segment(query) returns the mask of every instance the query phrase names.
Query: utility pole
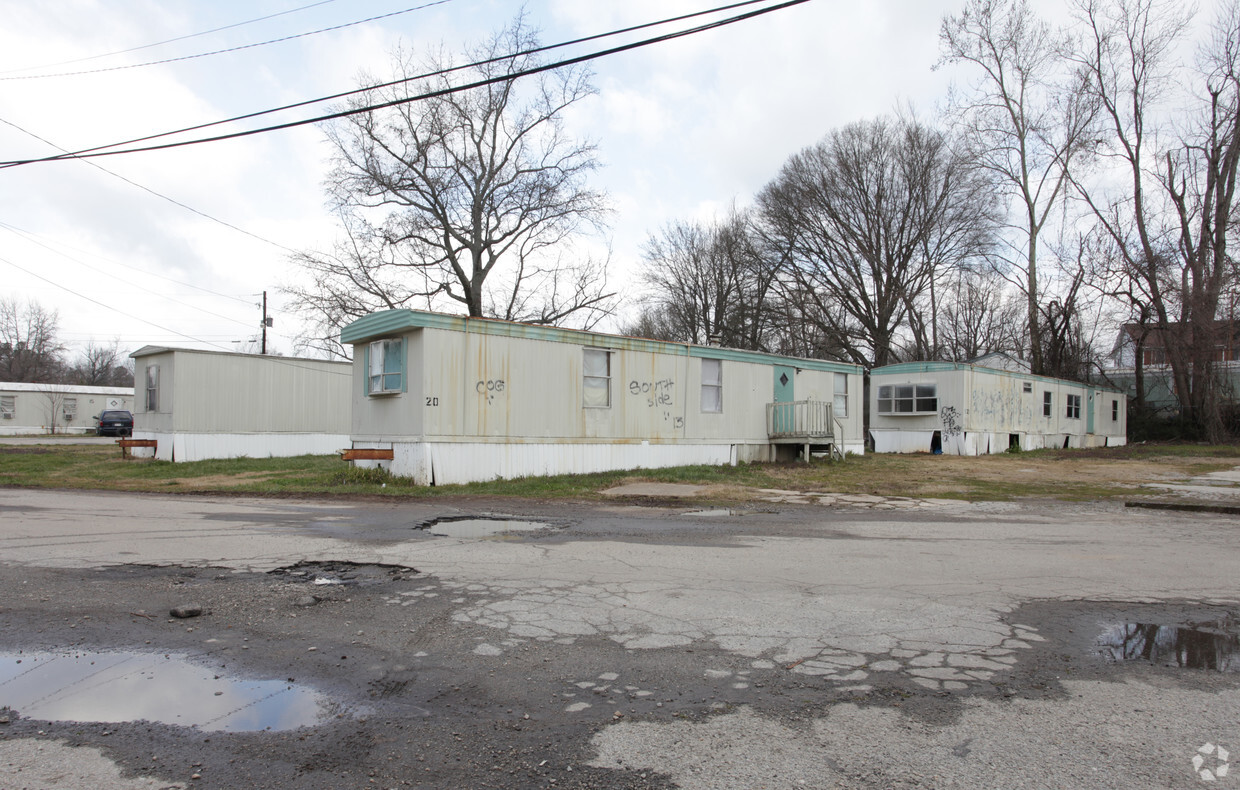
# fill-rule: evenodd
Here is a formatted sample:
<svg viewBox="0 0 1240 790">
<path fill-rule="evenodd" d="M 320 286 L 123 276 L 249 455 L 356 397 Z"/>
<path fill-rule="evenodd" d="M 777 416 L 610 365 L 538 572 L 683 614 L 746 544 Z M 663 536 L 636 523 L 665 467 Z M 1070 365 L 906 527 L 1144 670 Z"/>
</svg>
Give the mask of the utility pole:
<svg viewBox="0 0 1240 790">
<path fill-rule="evenodd" d="M 267 293 L 264 289 L 262 293 L 263 300 L 262 305 L 262 329 L 261 354 L 267 355 L 267 329 L 273 325 L 273 320 L 267 314 Z"/>
</svg>

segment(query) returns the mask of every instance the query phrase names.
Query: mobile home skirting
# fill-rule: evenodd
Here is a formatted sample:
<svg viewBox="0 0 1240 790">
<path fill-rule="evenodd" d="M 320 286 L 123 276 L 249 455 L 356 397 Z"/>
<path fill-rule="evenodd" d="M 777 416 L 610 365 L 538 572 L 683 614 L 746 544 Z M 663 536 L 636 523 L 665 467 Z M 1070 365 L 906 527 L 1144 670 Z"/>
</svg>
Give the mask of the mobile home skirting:
<svg viewBox="0 0 1240 790">
<path fill-rule="evenodd" d="M 1126 437 L 1089 434 L 1052 434 L 1018 433 L 1020 450 L 1033 450 L 1049 448 L 1074 448 L 1113 447 L 1126 445 Z M 973 431 L 941 437 L 941 446 L 943 454 L 973 456 L 1006 452 L 1010 446 L 1011 434 L 988 432 Z M 907 453 L 930 452 L 935 430 L 902 430 L 870 429 L 876 453 Z"/>
<path fill-rule="evenodd" d="M 334 454 L 350 446 L 349 435 L 316 433 L 262 433 L 246 434 L 159 432 L 137 430 L 133 434 L 134 439 L 153 439 L 157 441 L 154 457 L 160 460 L 182 462 L 197 461 L 210 459 L 288 457 L 304 455 L 327 455 Z M 131 452 L 137 457 L 152 457 L 150 448 L 134 448 Z"/>
<path fill-rule="evenodd" d="M 392 461 L 354 461 L 360 467 L 381 467 L 398 476 L 411 478 L 419 485 L 443 485 L 561 474 L 582 474 L 643 468 L 657 468 L 701 464 L 717 465 L 774 460 L 774 446 L 769 444 L 703 443 L 606 443 L 590 442 L 568 443 L 430 442 L 377 442 L 355 441 L 352 447 L 393 449 Z"/>
</svg>

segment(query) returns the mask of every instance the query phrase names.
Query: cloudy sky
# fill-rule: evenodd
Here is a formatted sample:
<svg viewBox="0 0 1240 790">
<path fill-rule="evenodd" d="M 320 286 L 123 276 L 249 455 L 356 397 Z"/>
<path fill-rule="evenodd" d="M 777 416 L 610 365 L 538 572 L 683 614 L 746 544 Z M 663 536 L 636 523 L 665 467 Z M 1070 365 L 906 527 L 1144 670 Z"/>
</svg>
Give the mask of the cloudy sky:
<svg viewBox="0 0 1240 790">
<path fill-rule="evenodd" d="M 59 0 L 53 3 L 0 0 L 0 161 L 34 157 L 106 144 L 349 90 L 362 72 L 387 76 L 393 48 L 460 50 L 510 21 L 522 7 L 547 44 L 714 6 L 699 0 L 450 0 L 412 11 L 429 0 L 212 0 Z M 269 340 L 274 350 L 291 354 L 298 325 L 284 310 L 279 288 L 299 280 L 289 250 L 327 248 L 337 231 L 324 205 L 322 182 L 329 152 L 321 128 L 310 127 L 160 152 L 0 169 L 0 296 L 28 298 L 59 311 L 61 334 L 70 347 L 117 338 L 126 351 L 151 343 L 234 349 L 258 334 L 260 292 L 267 290 L 275 326 Z M 595 61 L 597 95 L 578 106 L 569 119 L 573 133 L 595 141 L 604 165 L 593 184 L 609 193 L 615 209 L 608 237 L 613 253 L 613 279 L 630 294 L 644 238 L 670 220 L 710 217 L 751 199 L 789 156 L 834 127 L 912 104 L 921 115 L 932 116 L 955 71 L 937 70 L 939 21 L 961 1 L 810 2 L 733 26 Z"/>
</svg>

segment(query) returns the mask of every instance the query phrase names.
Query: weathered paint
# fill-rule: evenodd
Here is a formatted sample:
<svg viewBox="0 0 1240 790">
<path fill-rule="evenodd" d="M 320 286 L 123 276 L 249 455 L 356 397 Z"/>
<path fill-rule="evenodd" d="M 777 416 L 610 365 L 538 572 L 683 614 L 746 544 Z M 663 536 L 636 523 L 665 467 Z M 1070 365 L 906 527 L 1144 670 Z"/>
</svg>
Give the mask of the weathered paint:
<svg viewBox="0 0 1240 790">
<path fill-rule="evenodd" d="M 248 456 L 260 457 L 331 453 L 349 446 L 352 363 L 147 346 L 134 353 L 137 394 L 134 411 L 135 437 L 159 440 L 158 458 L 181 461 Z M 157 410 L 146 410 L 146 369 L 151 366 L 159 367 Z"/>
<path fill-rule="evenodd" d="M 94 431 L 96 418 L 100 412 L 109 409 L 133 411 L 134 389 L 126 388 L 15 382 L 0 383 L 0 397 L 13 398 L 14 409 L 11 417 L 0 417 L 0 435 L 42 434 L 51 432 L 50 410 L 54 404 L 62 407 L 62 413 L 54 420 L 57 433 L 90 433 Z M 63 398 L 76 399 L 76 408 L 73 419 L 67 421 L 63 419 Z"/>
<path fill-rule="evenodd" d="M 1126 443 L 1126 397 L 1118 390 L 1015 371 L 1007 371 L 960 363 L 904 363 L 871 370 L 870 431 L 876 452 L 930 452 L 933 434 L 939 431 L 943 453 L 967 455 L 1007 452 L 1013 435 L 1021 448 L 1114 446 Z M 880 386 L 934 383 L 939 406 L 934 414 L 891 415 L 878 413 L 878 395 Z M 1069 394 L 1081 398 L 1080 417 L 1068 417 L 1066 407 Z M 1045 393 L 1051 394 L 1051 414 L 1046 416 L 1043 409 Z M 1111 406 L 1116 403 L 1117 419 L 1111 420 Z"/>
<path fill-rule="evenodd" d="M 154 457 L 160 460 L 183 462 L 211 459 L 287 457 L 303 455 L 327 455 L 336 453 L 351 446 L 348 434 L 276 433 L 257 433 L 243 434 L 134 431 L 134 439 L 155 439 L 158 444 L 154 453 L 148 448 L 135 448 L 131 450 L 135 457 Z"/>
<path fill-rule="evenodd" d="M 407 393 L 367 397 L 364 389 L 365 365 L 354 365 L 352 438 L 355 446 L 386 446 L 395 449 L 391 469 L 440 483 L 544 473 L 547 468 L 573 472 L 701 462 L 727 462 L 771 457 L 764 408 L 773 398 L 774 365 L 782 366 L 798 399 L 832 402 L 836 372 L 850 377 L 849 399 L 862 392 L 860 366 L 524 325 L 406 311 L 366 317 L 341 333 L 359 348 L 375 339 L 402 338 L 408 355 Z M 586 349 L 605 351 L 609 358 L 610 403 L 602 408 L 585 404 Z M 707 412 L 702 409 L 702 359 L 720 360 L 722 412 Z M 849 407 L 838 443 L 849 452 L 863 451 L 860 402 Z M 494 455 L 494 462 L 479 461 L 478 453 Z M 434 445 L 424 452 L 400 447 Z M 582 450 L 583 445 L 612 449 Z"/>
</svg>

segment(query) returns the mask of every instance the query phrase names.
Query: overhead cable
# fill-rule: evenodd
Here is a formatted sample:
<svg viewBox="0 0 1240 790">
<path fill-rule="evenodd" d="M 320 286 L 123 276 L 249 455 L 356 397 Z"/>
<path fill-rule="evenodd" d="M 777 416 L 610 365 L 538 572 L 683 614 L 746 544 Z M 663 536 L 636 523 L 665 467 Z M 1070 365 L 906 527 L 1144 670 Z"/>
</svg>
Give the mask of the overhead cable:
<svg viewBox="0 0 1240 790">
<path fill-rule="evenodd" d="M 231 29 L 291 14 L 339 1 L 337 0 L 321 0 L 310 4 L 263 16 L 210 29 L 124 49 L 52 63 L 0 71 L 0 74 L 11 74 L 23 71 L 30 71 L 47 68 L 52 68 L 100 59 L 156 47 Z"/>
<path fill-rule="evenodd" d="M 329 32 L 396 16 L 452 2 L 455 0 L 434 0 L 422 5 L 320 29 L 253 43 L 206 52 L 151 61 L 87 70 L 46 74 L 7 76 L 0 77 L 0 81 L 28 80 L 75 76 L 124 70 L 179 62 L 245 50 L 298 39 L 322 33 Z"/>
<path fill-rule="evenodd" d="M 243 234 L 293 254 L 297 252 L 291 248 L 204 212 L 108 169 L 97 163 L 89 160 L 81 160 L 86 164 L 177 206 L 193 213 Z M 50 141 L 45 138 L 6 119 L 0 117 L 0 122 L 63 152 L 68 152 L 65 148 Z"/>
<path fill-rule="evenodd" d="M 90 148 L 70 153 L 32 159 L 0 161 L 0 168 L 71 159 L 81 159 L 169 149 L 239 138 L 308 125 L 453 94 L 533 75 L 712 30 L 805 3 L 810 0 L 786 0 L 778 4 L 689 28 L 574 57 L 460 85 L 427 92 L 382 103 L 343 110 L 309 118 L 232 133 L 183 141 L 115 150 L 105 150 L 254 116 L 268 113 L 272 110 L 183 130 L 159 134 L 124 142 Z M 288 106 L 302 106 L 328 100 L 323 98 Z M 349 93 L 371 92 L 380 86 L 372 86 Z M 750 0 L 730 7 L 750 4 L 762 0 Z M 491 60 L 506 60 L 517 56 L 508 55 Z M 394 84 L 421 79 L 416 77 L 398 81 Z M 613 32 L 598 37 L 617 34 Z"/>
</svg>

